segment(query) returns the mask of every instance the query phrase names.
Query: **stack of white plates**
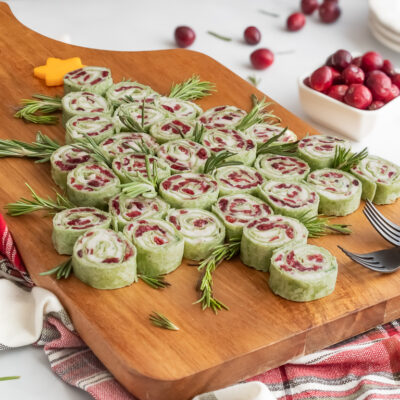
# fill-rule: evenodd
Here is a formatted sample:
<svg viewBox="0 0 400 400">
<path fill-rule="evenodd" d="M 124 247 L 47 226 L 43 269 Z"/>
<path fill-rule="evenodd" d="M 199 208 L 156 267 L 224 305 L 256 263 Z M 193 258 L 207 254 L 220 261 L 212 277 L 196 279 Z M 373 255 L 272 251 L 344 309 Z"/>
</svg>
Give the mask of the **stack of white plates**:
<svg viewBox="0 0 400 400">
<path fill-rule="evenodd" d="M 383 44 L 396 52 L 400 52 L 400 0 L 369 0 L 369 7 L 370 11 L 369 16 L 369 26 L 371 31 L 375 38 Z"/>
</svg>

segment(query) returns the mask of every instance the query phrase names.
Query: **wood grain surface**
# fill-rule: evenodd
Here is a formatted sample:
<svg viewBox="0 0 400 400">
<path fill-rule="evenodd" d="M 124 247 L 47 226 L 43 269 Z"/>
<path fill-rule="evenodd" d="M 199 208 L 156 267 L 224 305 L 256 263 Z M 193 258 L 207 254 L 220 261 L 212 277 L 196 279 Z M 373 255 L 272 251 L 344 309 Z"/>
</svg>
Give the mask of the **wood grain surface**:
<svg viewBox="0 0 400 400">
<path fill-rule="evenodd" d="M 202 311 L 200 306 L 192 304 L 199 298 L 196 289 L 199 272 L 185 263 L 167 278 L 173 287 L 157 292 L 141 282 L 119 290 L 101 291 L 88 287 L 73 277 L 67 281 L 57 281 L 52 277 L 40 277 L 39 273 L 56 265 L 66 258 L 57 255 L 51 244 L 51 219 L 38 214 L 15 218 L 5 217 L 34 283 L 55 292 L 68 311 L 78 332 L 99 358 L 128 390 L 141 399 L 185 400 L 198 393 L 228 385 L 279 365 L 293 358 L 325 347 L 400 316 L 400 273 L 384 275 L 368 270 L 352 262 L 337 249 L 337 243 L 358 253 L 390 247 L 371 227 L 360 210 L 339 220 L 354 226 L 352 236 L 330 236 L 309 242 L 325 247 L 338 258 L 339 274 L 336 289 L 331 296 L 308 303 L 293 303 L 273 295 L 267 285 L 268 274 L 246 268 L 238 259 L 221 265 L 215 273 L 215 295 L 231 308 L 215 315 L 210 310 Z M 15 19 L 5 3 L 0 3 L 0 76 L 2 87 L 0 94 L 0 137 L 32 141 L 38 128 L 51 137 L 63 142 L 64 132 L 61 125 L 49 127 L 23 123 L 12 116 L 18 101 L 35 93 L 62 94 L 62 88 L 50 89 L 33 77 L 33 67 L 44 63 L 48 56 L 64 58 L 80 56 L 84 64 L 110 67 L 115 81 L 125 76 L 149 85 L 161 93 L 167 93 L 172 83 L 187 79 L 194 73 L 217 84 L 217 93 L 198 102 L 204 109 L 223 104 L 231 104 L 249 110 L 251 106 L 250 94 L 262 95 L 254 87 L 212 59 L 200 53 L 184 50 L 140 52 L 113 52 L 76 47 L 52 40 L 27 29 Z M 50 165 L 19 159 L 1 159 L 0 164 L 0 207 L 29 193 L 23 182 L 27 182 L 42 196 L 53 195 L 54 185 L 50 177 Z M 308 132 L 316 133 L 314 129 L 276 103 L 274 110 L 300 138 Z M 148 316 L 153 310 L 163 313 L 181 328 L 178 332 L 165 331 L 149 325 Z M 400 205 L 398 201 L 395 205 L 378 207 L 386 216 L 400 224 Z"/>
</svg>

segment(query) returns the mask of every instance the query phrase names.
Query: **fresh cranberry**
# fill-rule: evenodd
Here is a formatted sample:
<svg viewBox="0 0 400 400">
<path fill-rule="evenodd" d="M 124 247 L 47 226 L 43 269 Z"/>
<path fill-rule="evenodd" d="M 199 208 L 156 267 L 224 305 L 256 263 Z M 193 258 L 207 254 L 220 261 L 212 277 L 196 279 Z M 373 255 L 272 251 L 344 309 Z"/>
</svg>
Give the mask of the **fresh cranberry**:
<svg viewBox="0 0 400 400">
<path fill-rule="evenodd" d="M 260 48 L 262 49 L 255 50 L 252 54 L 251 52 L 250 59 L 252 64 L 254 68 L 262 70 L 268 68 L 274 61 L 274 55 L 271 50 L 264 48 Z"/>
<path fill-rule="evenodd" d="M 349 105 L 355 107 L 359 109 L 364 109 L 368 108 L 371 103 L 373 99 L 372 94 L 368 88 L 362 84 L 352 84 L 349 88 L 344 97 L 344 101 Z"/>
<path fill-rule="evenodd" d="M 246 28 L 244 32 L 244 40 L 249 44 L 254 45 L 259 43 L 261 39 L 261 34 L 259 30 L 254 26 L 250 26 Z"/>
<path fill-rule="evenodd" d="M 385 103 L 381 101 L 377 100 L 374 100 L 368 108 L 370 110 L 376 110 L 380 108 L 385 105 Z"/>
<path fill-rule="evenodd" d="M 360 57 L 355 57 L 352 62 L 352 64 L 356 65 L 356 66 L 361 68 L 362 64 L 362 56 L 358 56 Z"/>
<path fill-rule="evenodd" d="M 337 84 L 342 83 L 342 77 L 340 72 L 333 67 L 329 67 L 331 70 L 332 74 L 332 78 L 333 84 Z"/>
<path fill-rule="evenodd" d="M 391 77 L 396 74 L 395 69 L 393 64 L 390 60 L 386 59 L 383 62 L 382 71 L 388 75 L 389 76 Z"/>
<path fill-rule="evenodd" d="M 398 73 L 396 73 L 392 78 L 392 83 L 396 85 L 399 89 L 400 87 L 400 74 Z"/>
<path fill-rule="evenodd" d="M 314 13 L 314 12 L 319 6 L 318 0 L 301 0 L 301 8 L 302 12 L 306 15 L 310 15 Z"/>
<path fill-rule="evenodd" d="M 345 83 L 349 85 L 355 83 L 363 83 L 365 78 L 365 75 L 362 69 L 356 66 L 356 65 L 351 64 L 343 70 L 342 75 L 343 78 Z"/>
<path fill-rule="evenodd" d="M 383 59 L 381 55 L 379 53 L 371 51 L 366 53 L 362 56 L 362 68 L 366 71 L 371 71 L 375 70 L 380 69 L 383 67 Z"/>
<path fill-rule="evenodd" d="M 175 30 L 175 40 L 178 46 L 182 48 L 184 48 L 190 46 L 194 41 L 196 37 L 195 33 L 193 29 L 187 26 L 178 26 Z"/>
<path fill-rule="evenodd" d="M 310 84 L 313 89 L 321 92 L 326 90 L 332 85 L 333 79 L 331 67 L 325 66 L 319 68 L 313 72 L 310 78 Z"/>
<path fill-rule="evenodd" d="M 327 23 L 332 23 L 336 21 L 340 16 L 341 12 L 341 10 L 336 1 L 324 1 L 319 7 L 319 16 L 322 22 Z"/>
<path fill-rule="evenodd" d="M 386 97 L 385 102 L 386 103 L 390 101 L 399 96 L 400 92 L 400 89 L 394 84 L 392 84 L 391 87 L 390 94 Z"/>
<path fill-rule="evenodd" d="M 325 65 L 329 66 L 333 66 L 333 54 L 331 54 L 326 60 Z"/>
<path fill-rule="evenodd" d="M 306 77 L 303 81 L 303 82 L 306 86 L 311 87 L 310 81 L 310 77 Z"/>
<path fill-rule="evenodd" d="M 346 85 L 334 85 L 328 90 L 327 95 L 337 100 L 342 102 L 344 101 L 344 97 L 348 89 L 348 86 Z"/>
<path fill-rule="evenodd" d="M 341 71 L 351 64 L 352 60 L 352 56 L 351 53 L 346 50 L 340 50 L 336 51 L 332 56 L 332 66 Z"/>
<path fill-rule="evenodd" d="M 301 29 L 302 29 L 305 24 L 306 20 L 304 14 L 300 13 L 301 12 L 297 12 L 292 14 L 287 18 L 287 27 L 289 31 L 297 31 Z"/>
<path fill-rule="evenodd" d="M 366 82 L 366 86 L 370 89 L 375 101 L 376 100 L 380 100 L 386 102 L 386 99 L 391 96 L 391 89 L 392 83 L 389 77 L 383 72 L 378 70 L 374 70 L 369 73 Z"/>
</svg>

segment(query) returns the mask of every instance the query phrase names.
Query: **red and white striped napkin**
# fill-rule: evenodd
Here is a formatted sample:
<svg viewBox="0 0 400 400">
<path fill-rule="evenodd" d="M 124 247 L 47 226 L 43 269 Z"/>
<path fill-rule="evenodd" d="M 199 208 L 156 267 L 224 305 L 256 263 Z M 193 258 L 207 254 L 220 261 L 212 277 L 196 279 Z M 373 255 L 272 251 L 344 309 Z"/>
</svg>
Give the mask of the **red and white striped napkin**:
<svg viewBox="0 0 400 400">
<path fill-rule="evenodd" d="M 400 399 L 400 321 L 394 321 L 332 347 L 298 359 L 250 379 L 245 383 L 222 390 L 197 396 L 195 400 L 269 400 L 275 398 L 281 400 L 322 399 L 326 400 L 335 399 L 353 400 L 358 399 Z M 21 260 L 3 217 L 0 213 L 0 276 L 7 279 L 0 279 L 0 350 L 12 348 L 30 343 L 43 347 L 49 359 L 51 369 L 65 382 L 88 392 L 97 400 L 132 400 L 136 399 L 119 384 L 81 339 L 75 330 L 67 314 L 53 294 L 43 289 L 35 287 Z M 27 318 L 28 314 L 31 319 L 40 315 L 43 321 L 42 328 Z M 24 304 L 31 309 L 22 311 Z M 27 295 L 30 301 L 24 301 Z M 25 317 L 18 319 L 18 314 Z M 9 307 L 4 305 L 8 301 Z"/>
</svg>

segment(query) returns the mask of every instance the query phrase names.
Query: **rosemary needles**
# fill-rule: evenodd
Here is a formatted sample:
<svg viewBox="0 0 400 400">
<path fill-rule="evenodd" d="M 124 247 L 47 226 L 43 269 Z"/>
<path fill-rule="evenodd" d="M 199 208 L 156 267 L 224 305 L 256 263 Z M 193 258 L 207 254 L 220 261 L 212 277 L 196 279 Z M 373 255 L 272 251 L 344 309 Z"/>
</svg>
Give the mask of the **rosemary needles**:
<svg viewBox="0 0 400 400">
<path fill-rule="evenodd" d="M 169 330 L 178 331 L 179 327 L 169 320 L 167 317 L 160 313 L 153 311 L 149 316 L 149 321 L 155 326 L 165 329 Z"/>
<path fill-rule="evenodd" d="M 168 97 L 175 98 L 182 100 L 193 100 L 202 98 L 211 94 L 216 91 L 215 84 L 207 81 L 201 81 L 199 76 L 195 75 L 183 82 L 178 84 L 174 84 L 171 89 Z"/>
<path fill-rule="evenodd" d="M 62 263 L 56 267 L 47 271 L 38 274 L 42 276 L 55 274 L 57 280 L 62 279 L 68 279 L 72 271 L 72 260 L 70 257 L 68 260 Z"/>
<path fill-rule="evenodd" d="M 204 172 L 205 174 L 209 174 L 214 170 L 223 166 L 240 165 L 244 164 L 240 161 L 227 161 L 228 158 L 234 155 L 235 154 L 228 151 L 223 151 L 218 153 L 213 153 L 207 160 L 204 167 Z"/>
<path fill-rule="evenodd" d="M 22 99 L 19 107 L 17 111 L 14 115 L 14 117 L 22 119 L 28 122 L 39 124 L 55 124 L 58 122 L 58 118 L 53 115 L 46 115 L 62 110 L 61 98 L 58 96 L 53 97 L 40 94 L 32 95 L 33 99 Z"/>
<path fill-rule="evenodd" d="M 296 154 L 298 146 L 299 141 L 286 143 L 279 143 L 278 140 L 284 135 L 288 128 L 285 126 L 279 134 L 272 137 L 266 142 L 259 146 L 257 150 L 257 156 L 261 154 L 267 154 L 265 153 L 276 154 L 286 156 L 292 156 Z"/>
<path fill-rule="evenodd" d="M 366 148 L 357 153 L 351 153 L 351 149 L 347 149 L 338 145 L 335 149 L 335 155 L 332 168 L 339 169 L 344 171 L 349 172 L 352 167 L 357 164 L 361 161 L 368 156 L 368 149 Z"/>
</svg>

